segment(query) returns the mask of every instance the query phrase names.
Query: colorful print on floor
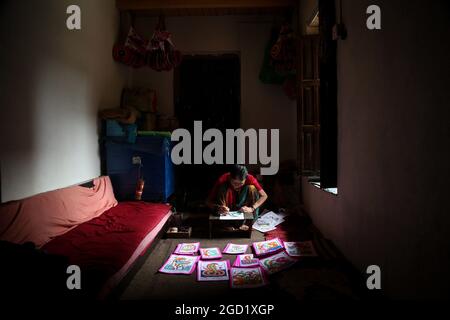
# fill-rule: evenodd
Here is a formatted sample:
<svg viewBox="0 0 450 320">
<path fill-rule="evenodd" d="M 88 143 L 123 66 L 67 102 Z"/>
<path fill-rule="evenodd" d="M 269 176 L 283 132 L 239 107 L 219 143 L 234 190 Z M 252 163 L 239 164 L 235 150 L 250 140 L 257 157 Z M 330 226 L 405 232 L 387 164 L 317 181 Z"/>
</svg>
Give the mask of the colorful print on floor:
<svg viewBox="0 0 450 320">
<path fill-rule="evenodd" d="M 282 250 L 283 249 L 283 245 L 280 239 L 279 238 L 275 238 L 270 240 L 259 242 L 257 242 L 253 243 L 253 247 L 256 255 L 259 256 L 263 256 L 269 254 L 275 253 Z"/>
<path fill-rule="evenodd" d="M 259 260 L 258 258 L 254 258 L 253 254 L 244 254 L 242 255 L 238 255 L 235 261 L 233 266 L 238 267 L 255 267 L 259 266 Z"/>
<path fill-rule="evenodd" d="M 252 268 L 245 268 L 231 267 L 231 275 L 230 284 L 232 288 L 254 288 L 264 286 L 268 283 L 263 271 L 260 267 Z"/>
<path fill-rule="evenodd" d="M 248 245 L 245 245 L 235 244 L 230 243 L 224 248 L 223 253 L 228 254 L 243 254 L 247 251 L 248 247 Z"/>
<path fill-rule="evenodd" d="M 199 260 L 199 256 L 192 256 L 178 255 L 172 254 L 159 270 L 159 272 L 171 274 L 192 274 L 195 269 L 197 261 Z"/>
<path fill-rule="evenodd" d="M 197 268 L 197 281 L 224 281 L 229 280 L 229 272 L 230 264 L 228 259 L 224 261 L 199 261 Z"/>
<path fill-rule="evenodd" d="M 297 262 L 297 260 L 289 256 L 283 251 L 276 254 L 268 257 L 266 258 L 260 259 L 260 264 L 263 269 L 270 275 L 288 268 Z"/>
<path fill-rule="evenodd" d="M 201 259 L 203 260 L 214 259 L 218 259 L 222 258 L 222 255 L 219 248 L 215 247 L 213 248 L 200 248 Z"/>
<path fill-rule="evenodd" d="M 200 244 L 199 242 L 195 243 L 182 243 L 178 244 L 174 252 L 174 254 L 189 255 L 193 255 L 197 254 L 198 250 L 199 250 Z"/>
<path fill-rule="evenodd" d="M 317 254 L 313 245 L 312 241 L 307 241 L 303 242 L 284 242 L 284 244 L 286 251 L 290 256 L 295 257 L 308 256 L 313 257 L 317 256 Z"/>
</svg>

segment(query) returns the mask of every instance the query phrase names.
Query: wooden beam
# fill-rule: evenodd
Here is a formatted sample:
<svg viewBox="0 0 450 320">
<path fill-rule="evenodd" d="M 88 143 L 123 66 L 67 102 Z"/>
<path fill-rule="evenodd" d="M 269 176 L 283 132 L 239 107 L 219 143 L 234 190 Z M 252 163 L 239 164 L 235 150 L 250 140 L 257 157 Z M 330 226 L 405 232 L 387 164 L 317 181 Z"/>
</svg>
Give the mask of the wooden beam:
<svg viewBox="0 0 450 320">
<path fill-rule="evenodd" d="M 239 9 L 252 8 L 292 8 L 296 6 L 298 1 L 294 0 L 192 0 L 188 1 L 184 0 L 116 0 L 116 5 L 119 10 L 141 11 L 142 10 L 146 11 L 161 10 L 186 9 L 230 9 L 235 8 Z"/>
</svg>

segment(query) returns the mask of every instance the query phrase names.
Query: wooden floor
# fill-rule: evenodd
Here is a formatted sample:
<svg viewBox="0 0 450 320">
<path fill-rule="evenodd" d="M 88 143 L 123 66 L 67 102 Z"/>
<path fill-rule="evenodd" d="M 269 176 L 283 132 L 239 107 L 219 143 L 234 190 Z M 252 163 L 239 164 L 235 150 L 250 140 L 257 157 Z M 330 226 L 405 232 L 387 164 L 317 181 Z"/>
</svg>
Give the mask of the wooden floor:
<svg viewBox="0 0 450 320">
<path fill-rule="evenodd" d="M 171 275 L 158 273 L 159 269 L 174 250 L 177 244 L 186 241 L 186 239 L 160 239 L 153 250 L 128 277 L 118 298 L 126 300 L 202 301 L 217 301 L 217 299 L 254 299 L 261 302 L 268 297 L 275 297 L 284 302 L 288 301 L 334 299 L 361 299 L 361 290 L 355 282 L 358 277 L 341 258 L 328 254 L 329 249 L 322 248 L 321 241 L 314 236 L 319 257 L 304 259 L 291 268 L 270 277 L 270 284 L 264 288 L 241 290 L 230 290 L 228 282 L 221 282 L 201 283 L 197 282 L 195 273 L 191 275 Z M 250 244 L 256 241 L 264 241 L 264 235 L 253 230 L 251 239 L 245 238 L 226 238 L 208 239 L 207 224 L 207 217 L 187 217 L 188 224 L 194 227 L 194 237 L 187 240 L 194 242 L 200 241 L 202 247 L 217 247 L 224 248 L 227 243 Z M 229 259 L 232 265 L 236 256 L 225 254 L 223 259 Z"/>
</svg>

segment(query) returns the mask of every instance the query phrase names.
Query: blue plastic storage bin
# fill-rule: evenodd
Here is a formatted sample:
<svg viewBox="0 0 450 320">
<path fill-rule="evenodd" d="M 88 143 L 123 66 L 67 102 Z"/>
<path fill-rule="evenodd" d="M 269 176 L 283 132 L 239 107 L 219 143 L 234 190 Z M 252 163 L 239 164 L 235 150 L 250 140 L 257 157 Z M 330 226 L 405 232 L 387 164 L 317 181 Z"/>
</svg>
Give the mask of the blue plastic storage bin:
<svg viewBox="0 0 450 320">
<path fill-rule="evenodd" d="M 106 120 L 106 136 L 109 137 L 125 137 L 129 143 L 135 143 L 137 134 L 137 125 L 135 124 L 122 124 L 115 120 Z"/>
<path fill-rule="evenodd" d="M 142 196 L 142 200 L 147 201 L 155 201 L 166 202 L 169 196 L 174 193 L 174 168 L 170 157 L 171 147 L 171 143 L 170 138 L 154 136 L 139 137 L 138 135 L 134 144 L 113 140 L 106 138 L 105 144 L 106 172 L 110 177 L 116 198 L 120 201 L 134 199 L 136 185 L 139 174 L 139 164 L 133 164 L 133 157 L 141 157 L 141 175 L 145 181 L 145 184 Z"/>
</svg>

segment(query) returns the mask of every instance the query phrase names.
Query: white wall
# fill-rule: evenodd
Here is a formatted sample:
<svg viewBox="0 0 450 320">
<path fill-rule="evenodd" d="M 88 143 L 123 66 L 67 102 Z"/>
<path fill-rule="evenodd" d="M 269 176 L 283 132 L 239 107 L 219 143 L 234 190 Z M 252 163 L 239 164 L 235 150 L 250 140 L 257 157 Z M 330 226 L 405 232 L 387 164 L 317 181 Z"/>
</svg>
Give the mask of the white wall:
<svg viewBox="0 0 450 320">
<path fill-rule="evenodd" d="M 344 18 L 348 31 L 348 40 L 338 42 L 338 196 L 331 195 L 303 181 L 303 199 L 308 212 L 319 229 L 338 246 L 343 253 L 363 272 L 368 265 L 376 264 L 381 266 L 383 293 L 392 298 L 430 298 L 449 296 L 450 239 L 448 233 L 450 229 L 450 208 L 448 199 L 450 116 L 449 101 L 450 68 L 448 62 L 450 31 L 448 15 L 450 4 L 446 1 L 375 1 L 382 8 L 382 30 L 374 32 L 366 29 L 366 8 L 374 2 L 343 0 Z"/>
<path fill-rule="evenodd" d="M 233 16 L 193 16 L 189 17 L 166 17 L 166 26 L 173 35 L 172 39 L 179 50 L 183 53 L 208 53 L 239 52 L 241 59 L 241 128 L 280 128 L 280 160 L 296 159 L 296 103 L 288 99 L 279 85 L 269 85 L 261 83 L 258 78 L 263 59 L 264 51 L 270 36 L 273 19 L 272 17 Z M 133 85 L 140 86 L 147 86 L 156 90 L 158 95 L 158 107 L 160 112 L 170 115 L 174 113 L 173 94 L 173 72 L 156 72 L 146 67 L 132 72 Z M 150 37 L 156 24 L 156 20 L 148 17 L 144 18 L 137 18 L 136 28 L 142 35 Z"/>
<path fill-rule="evenodd" d="M 0 13 L 0 36 L 2 47 L 0 51 L 1 75 L 0 118 L 1 172 L 2 202 L 74 184 L 90 179 L 100 174 L 97 126 L 97 111 L 101 108 L 118 106 L 121 90 L 127 75 L 126 69 L 112 60 L 111 52 L 117 30 L 118 18 L 114 0 L 85 0 L 69 1 L 53 0 L 39 1 L 11 0 L 2 2 Z M 82 31 L 69 31 L 66 27 L 66 7 L 71 4 L 77 4 L 81 7 Z"/>
</svg>

